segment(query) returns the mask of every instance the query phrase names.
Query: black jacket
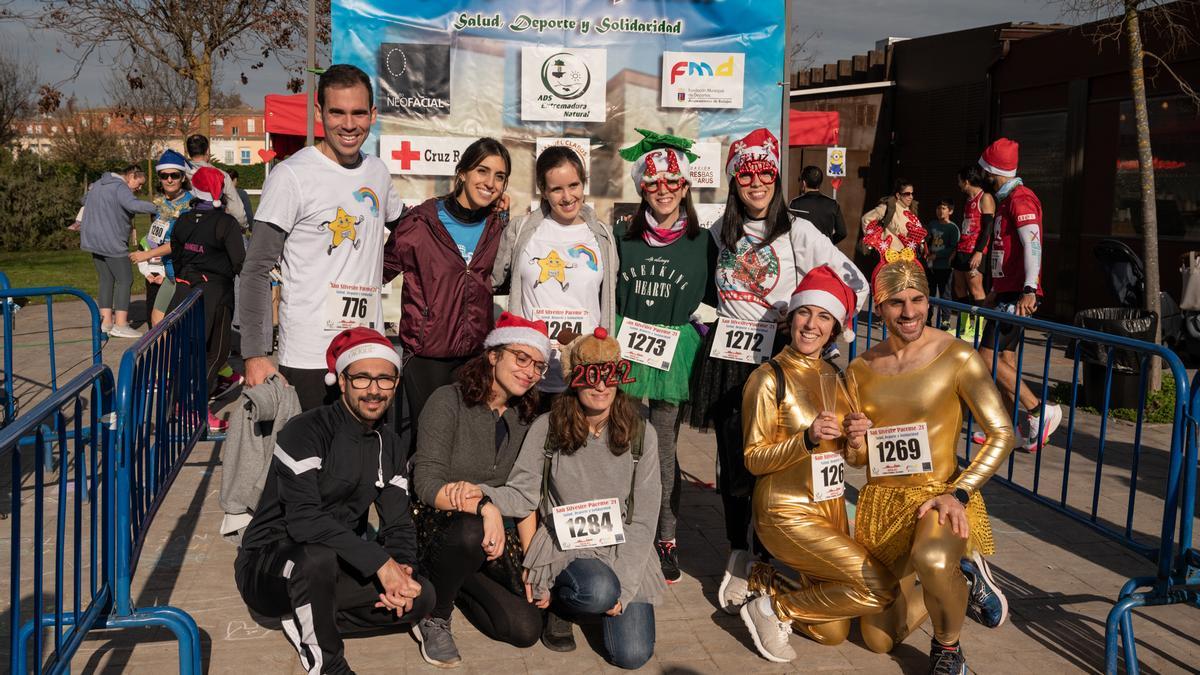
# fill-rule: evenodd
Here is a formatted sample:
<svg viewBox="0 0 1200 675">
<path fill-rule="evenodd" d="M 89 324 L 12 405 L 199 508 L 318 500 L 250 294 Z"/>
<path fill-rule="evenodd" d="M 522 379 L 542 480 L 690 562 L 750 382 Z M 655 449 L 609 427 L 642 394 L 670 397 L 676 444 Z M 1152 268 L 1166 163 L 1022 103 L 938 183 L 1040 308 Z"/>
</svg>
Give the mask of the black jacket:
<svg viewBox="0 0 1200 675">
<path fill-rule="evenodd" d="M 198 284 L 216 278 L 231 282 L 240 271 L 245 257 L 245 250 L 241 232 L 236 220 L 222 209 L 201 210 L 194 208 L 185 212 L 178 217 L 171 231 L 171 255 L 176 277 L 190 284 Z"/>
<path fill-rule="evenodd" d="M 788 207 L 792 214 L 810 221 L 815 225 L 817 229 L 831 239 L 832 243 L 836 244 L 845 238 L 847 233 L 840 208 L 836 200 L 816 191 L 811 191 L 798 196 L 789 203 Z"/>
<path fill-rule="evenodd" d="M 301 543 L 322 543 L 334 549 L 339 558 L 365 576 L 373 575 L 390 558 L 417 569 L 416 535 L 409 507 L 409 490 L 399 438 L 383 422 L 371 429 L 352 415 L 341 399 L 334 403 L 307 411 L 292 419 L 278 434 L 274 455 L 257 509 L 241 543 L 242 548 L 252 552 L 288 539 Z M 381 522 L 377 540 L 364 539 L 367 511 L 374 502 Z"/>
</svg>

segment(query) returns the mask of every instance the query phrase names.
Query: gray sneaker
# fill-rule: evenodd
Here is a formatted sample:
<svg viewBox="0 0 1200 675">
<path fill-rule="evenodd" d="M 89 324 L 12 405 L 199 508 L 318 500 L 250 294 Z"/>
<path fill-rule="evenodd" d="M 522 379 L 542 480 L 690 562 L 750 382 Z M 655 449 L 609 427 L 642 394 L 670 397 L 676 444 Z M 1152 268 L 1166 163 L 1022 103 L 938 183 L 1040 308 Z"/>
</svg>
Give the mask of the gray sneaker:
<svg viewBox="0 0 1200 675">
<path fill-rule="evenodd" d="M 745 625 L 749 631 L 756 648 L 765 659 L 778 663 L 788 663 L 798 656 L 788 642 L 792 631 L 790 622 L 784 622 L 779 620 L 769 605 L 769 600 L 765 595 L 760 598 L 743 604 L 739 612 Z M 765 602 L 768 606 L 764 612 L 759 601 Z"/>
<path fill-rule="evenodd" d="M 718 602 L 721 608 L 728 614 L 738 614 L 740 606 L 745 603 L 748 597 L 748 580 L 750 568 L 753 561 L 748 551 L 734 548 L 727 563 L 724 576 L 718 590 Z"/>
<path fill-rule="evenodd" d="M 420 621 L 414 634 L 420 644 L 420 652 L 424 660 L 431 665 L 441 668 L 455 668 L 461 665 L 461 657 L 454 642 L 451 631 L 450 620 L 431 617 Z"/>
<path fill-rule="evenodd" d="M 144 332 L 138 330 L 133 328 L 127 324 L 123 325 L 114 325 L 108 333 L 110 337 L 133 339 L 139 338 L 143 336 Z"/>
</svg>

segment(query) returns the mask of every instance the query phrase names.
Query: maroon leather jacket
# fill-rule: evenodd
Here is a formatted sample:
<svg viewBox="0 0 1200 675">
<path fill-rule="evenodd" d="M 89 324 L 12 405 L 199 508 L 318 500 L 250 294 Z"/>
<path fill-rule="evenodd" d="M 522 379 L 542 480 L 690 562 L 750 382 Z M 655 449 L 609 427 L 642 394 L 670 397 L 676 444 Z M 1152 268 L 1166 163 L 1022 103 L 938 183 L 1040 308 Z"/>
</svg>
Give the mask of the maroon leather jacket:
<svg viewBox="0 0 1200 675">
<path fill-rule="evenodd" d="M 405 213 L 385 244 L 383 279 L 386 283 L 403 272 L 402 313 L 399 335 L 405 356 L 414 355 L 433 358 L 447 358 L 471 356 L 481 352 L 484 339 L 493 327 L 493 298 L 491 274 L 502 233 L 508 221 L 508 212 L 495 212 L 487 218 L 482 235 L 469 265 L 465 263 L 456 244 L 439 219 L 437 197 L 424 202 Z"/>
</svg>

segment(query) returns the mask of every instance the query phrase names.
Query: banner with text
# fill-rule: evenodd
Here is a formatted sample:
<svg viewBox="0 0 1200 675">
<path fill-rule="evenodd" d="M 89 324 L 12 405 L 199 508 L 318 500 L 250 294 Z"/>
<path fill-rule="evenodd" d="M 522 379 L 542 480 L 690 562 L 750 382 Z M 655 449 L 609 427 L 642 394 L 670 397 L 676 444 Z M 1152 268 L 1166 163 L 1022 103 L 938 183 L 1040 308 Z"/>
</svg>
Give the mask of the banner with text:
<svg viewBox="0 0 1200 675">
<path fill-rule="evenodd" d="M 513 164 L 508 188 L 514 214 L 536 201 L 534 160 L 544 147 L 568 143 L 583 153 L 589 198 L 601 219 L 609 220 L 615 203 L 639 200 L 629 175 L 630 165 L 616 153 L 641 138 L 635 128 L 672 133 L 699 141 L 690 176 L 697 204 L 723 204 L 727 185 L 720 175 L 730 143 L 756 128 L 765 127 L 780 136 L 785 60 L 785 17 L 783 0 L 724 0 L 717 2 L 649 0 L 521 0 L 433 0 L 399 4 L 382 0 L 332 0 L 332 62 L 360 66 L 372 79 L 379 115 L 364 151 L 378 153 L 388 165 L 403 198 L 420 199 L 448 192 L 453 186 L 454 167 L 466 146 L 483 135 L 499 139 L 509 150 Z"/>
</svg>

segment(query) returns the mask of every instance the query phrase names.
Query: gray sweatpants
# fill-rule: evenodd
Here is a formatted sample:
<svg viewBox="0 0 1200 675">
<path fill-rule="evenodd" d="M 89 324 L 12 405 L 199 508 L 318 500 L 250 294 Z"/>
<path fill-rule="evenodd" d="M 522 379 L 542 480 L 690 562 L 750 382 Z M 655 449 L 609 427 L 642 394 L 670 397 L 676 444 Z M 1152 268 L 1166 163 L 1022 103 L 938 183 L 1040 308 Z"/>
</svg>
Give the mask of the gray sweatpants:
<svg viewBox="0 0 1200 675">
<path fill-rule="evenodd" d="M 649 400 L 649 422 L 656 432 L 662 485 L 662 498 L 658 526 L 658 540 L 673 540 L 676 536 L 676 524 L 680 506 L 681 474 L 677 461 L 676 448 L 681 418 L 678 406 L 659 400 Z"/>
<path fill-rule="evenodd" d="M 106 256 L 93 253 L 92 258 L 97 272 L 99 284 L 98 299 L 98 307 L 102 309 L 113 309 L 117 311 L 128 311 L 130 303 L 132 282 L 132 267 L 129 259 L 126 255 L 116 256 Z"/>
</svg>

